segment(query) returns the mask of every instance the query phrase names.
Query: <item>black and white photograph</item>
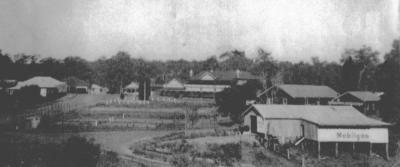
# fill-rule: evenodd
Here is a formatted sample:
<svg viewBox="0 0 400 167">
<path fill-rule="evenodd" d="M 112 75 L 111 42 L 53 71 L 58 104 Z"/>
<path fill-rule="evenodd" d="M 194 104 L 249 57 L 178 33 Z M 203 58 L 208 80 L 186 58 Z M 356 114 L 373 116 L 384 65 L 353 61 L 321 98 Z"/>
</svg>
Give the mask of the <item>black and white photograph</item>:
<svg viewBox="0 0 400 167">
<path fill-rule="evenodd" d="M 0 167 L 400 167 L 400 0 L 0 0 Z"/>
</svg>

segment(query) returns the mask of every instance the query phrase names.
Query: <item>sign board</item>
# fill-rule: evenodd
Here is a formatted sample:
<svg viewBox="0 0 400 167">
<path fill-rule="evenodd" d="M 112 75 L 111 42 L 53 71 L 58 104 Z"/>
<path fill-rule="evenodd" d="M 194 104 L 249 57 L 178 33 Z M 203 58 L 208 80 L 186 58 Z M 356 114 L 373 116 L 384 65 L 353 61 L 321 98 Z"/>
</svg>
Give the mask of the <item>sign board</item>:
<svg viewBox="0 0 400 167">
<path fill-rule="evenodd" d="M 380 143 L 388 143 L 388 129 L 386 128 L 370 128 L 368 129 L 318 129 L 318 141 L 323 142 L 361 142 Z"/>
</svg>

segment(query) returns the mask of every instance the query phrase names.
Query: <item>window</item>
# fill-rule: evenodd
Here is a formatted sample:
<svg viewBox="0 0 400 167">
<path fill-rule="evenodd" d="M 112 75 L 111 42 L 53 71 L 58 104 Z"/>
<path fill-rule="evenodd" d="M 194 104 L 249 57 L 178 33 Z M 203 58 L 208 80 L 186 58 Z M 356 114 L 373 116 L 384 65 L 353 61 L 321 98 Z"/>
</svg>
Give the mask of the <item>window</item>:
<svg viewBox="0 0 400 167">
<path fill-rule="evenodd" d="M 256 133 L 257 133 L 257 117 L 255 115 L 251 115 L 250 118 L 250 128 L 251 132 Z"/>
<path fill-rule="evenodd" d="M 301 124 L 301 137 L 304 137 L 305 134 L 303 133 L 305 133 L 305 129 L 303 124 Z"/>
<path fill-rule="evenodd" d="M 283 98 L 282 100 L 283 104 L 287 104 L 287 100 L 288 102 L 287 98 Z"/>
</svg>

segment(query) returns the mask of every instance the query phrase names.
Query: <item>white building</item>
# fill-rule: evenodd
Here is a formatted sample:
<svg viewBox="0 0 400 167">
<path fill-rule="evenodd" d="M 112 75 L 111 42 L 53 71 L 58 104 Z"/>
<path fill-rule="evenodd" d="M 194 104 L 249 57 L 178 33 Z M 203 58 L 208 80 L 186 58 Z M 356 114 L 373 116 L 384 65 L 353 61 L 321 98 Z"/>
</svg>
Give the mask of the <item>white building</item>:
<svg viewBox="0 0 400 167">
<path fill-rule="evenodd" d="M 39 76 L 35 77 L 34 77 L 25 81 L 18 82 L 16 86 L 9 88 L 8 89 L 10 94 L 11 94 L 15 93 L 13 92 L 19 90 L 23 87 L 28 86 L 38 86 L 40 89 L 40 94 L 42 97 L 46 97 L 52 94 L 62 93 L 66 93 L 67 91 L 67 84 L 64 82 L 59 81 L 51 77 Z"/>
<path fill-rule="evenodd" d="M 370 154 L 374 150 L 379 150 L 378 147 L 384 147 L 388 156 L 388 128 L 390 124 L 370 118 L 362 114 L 356 109 L 350 106 L 335 106 L 301 105 L 280 105 L 254 104 L 243 113 L 244 124 L 250 127 L 250 133 L 276 137 L 280 144 L 291 143 L 301 143 L 317 149 L 319 156 L 322 144 L 326 148 L 333 147 L 336 156 L 341 150 L 339 149 L 348 146 L 353 148 L 353 151 L 358 148 L 364 148 L 369 145 Z"/>
</svg>

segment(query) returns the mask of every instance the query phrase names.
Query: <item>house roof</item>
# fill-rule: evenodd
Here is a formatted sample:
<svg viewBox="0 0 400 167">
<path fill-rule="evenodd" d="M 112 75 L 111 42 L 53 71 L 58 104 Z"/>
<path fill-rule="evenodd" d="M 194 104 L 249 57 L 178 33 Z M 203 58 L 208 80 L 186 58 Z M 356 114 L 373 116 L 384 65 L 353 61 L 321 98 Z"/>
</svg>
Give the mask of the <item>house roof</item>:
<svg viewBox="0 0 400 167">
<path fill-rule="evenodd" d="M 314 123 L 320 126 L 366 126 L 370 127 L 379 126 L 389 126 L 390 124 L 377 120 L 368 117 L 362 114 L 357 110 L 350 106 L 333 106 L 311 105 L 271 105 L 259 104 L 255 104 L 251 106 L 264 118 L 271 119 L 300 119 Z"/>
<path fill-rule="evenodd" d="M 208 71 L 204 71 L 192 77 L 192 80 L 201 80 L 202 77 L 206 74 L 211 74 L 216 80 L 220 80 L 231 81 L 235 79 L 257 79 L 257 77 L 248 72 L 244 71 L 230 70 L 232 71 L 212 71 L 214 72 Z"/>
<path fill-rule="evenodd" d="M 346 92 L 342 95 L 347 94 L 349 94 L 364 102 L 371 101 L 378 101 L 380 100 L 380 96 L 378 94 L 368 91 L 350 91 Z"/>
<path fill-rule="evenodd" d="M 125 87 L 126 88 L 138 89 L 139 87 L 138 83 L 134 82 L 131 82 L 130 84 Z"/>
<path fill-rule="evenodd" d="M 93 89 L 99 89 L 103 88 L 103 87 L 96 84 L 92 84 L 91 87 Z"/>
<path fill-rule="evenodd" d="M 55 88 L 61 85 L 66 85 L 66 83 L 59 81 L 51 77 L 43 76 L 39 76 L 26 80 L 27 81 L 18 82 L 17 85 L 9 89 L 19 89 L 25 86 L 36 85 L 41 88 Z"/>
<path fill-rule="evenodd" d="M 171 80 L 162 86 L 165 88 L 185 88 L 184 84 L 183 83 L 183 82 L 178 79 L 175 78 Z"/>
<path fill-rule="evenodd" d="M 330 87 L 322 85 L 305 85 L 287 84 L 280 84 L 282 85 L 277 85 L 278 88 L 285 92 L 290 96 L 294 98 L 303 98 L 307 97 L 322 98 L 334 98 L 338 96 L 338 93 Z"/>
</svg>

